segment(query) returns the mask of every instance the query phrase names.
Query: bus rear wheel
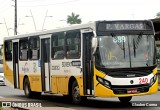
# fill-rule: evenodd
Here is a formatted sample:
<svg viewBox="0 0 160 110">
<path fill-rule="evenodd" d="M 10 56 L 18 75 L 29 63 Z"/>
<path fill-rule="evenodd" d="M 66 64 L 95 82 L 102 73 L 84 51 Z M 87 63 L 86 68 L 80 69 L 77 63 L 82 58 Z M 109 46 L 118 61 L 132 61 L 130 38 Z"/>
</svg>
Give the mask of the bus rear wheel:
<svg viewBox="0 0 160 110">
<path fill-rule="evenodd" d="M 80 92 L 78 84 L 76 80 L 75 80 L 72 85 L 72 99 L 73 103 L 78 104 L 80 104 L 86 100 L 87 100 L 87 97 L 84 97 L 80 96 Z"/>
<path fill-rule="evenodd" d="M 24 92 L 26 97 L 29 98 L 33 96 L 33 92 L 31 90 L 29 80 L 28 78 L 25 78 L 24 83 Z"/>
<path fill-rule="evenodd" d="M 130 97 L 118 97 L 121 102 L 127 102 L 131 101 L 132 97 L 133 96 L 128 96 Z"/>
<path fill-rule="evenodd" d="M 31 91 L 29 80 L 28 78 L 25 78 L 24 85 L 24 92 L 26 97 L 29 98 L 33 97 L 38 98 L 41 96 L 41 92 L 35 92 Z"/>
</svg>

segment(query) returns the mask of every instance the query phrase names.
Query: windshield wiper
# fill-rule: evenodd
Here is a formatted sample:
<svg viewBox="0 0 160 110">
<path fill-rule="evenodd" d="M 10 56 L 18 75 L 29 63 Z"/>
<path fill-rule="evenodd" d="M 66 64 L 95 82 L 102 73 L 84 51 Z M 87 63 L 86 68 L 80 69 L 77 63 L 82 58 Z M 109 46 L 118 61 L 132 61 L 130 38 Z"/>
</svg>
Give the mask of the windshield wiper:
<svg viewBox="0 0 160 110">
<path fill-rule="evenodd" d="M 133 47 L 134 53 L 134 57 L 136 57 L 136 51 L 135 40 L 133 38 Z"/>
<path fill-rule="evenodd" d="M 139 34 L 137 40 L 136 38 L 136 43 L 133 37 L 133 47 L 134 53 L 134 57 L 136 57 L 136 49 L 137 49 L 142 38 L 142 36 L 143 32 L 139 32 L 141 33 Z"/>
<path fill-rule="evenodd" d="M 124 38 L 123 41 L 123 48 L 124 58 L 125 60 L 125 49 L 124 42 Z"/>
</svg>

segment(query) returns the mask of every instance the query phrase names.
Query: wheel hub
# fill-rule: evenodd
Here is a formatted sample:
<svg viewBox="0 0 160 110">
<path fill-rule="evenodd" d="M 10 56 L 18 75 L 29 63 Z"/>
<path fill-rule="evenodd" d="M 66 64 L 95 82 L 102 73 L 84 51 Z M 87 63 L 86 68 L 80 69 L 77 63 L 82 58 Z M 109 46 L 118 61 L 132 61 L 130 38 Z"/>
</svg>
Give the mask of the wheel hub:
<svg viewBox="0 0 160 110">
<path fill-rule="evenodd" d="M 78 86 L 74 88 L 74 92 L 73 95 L 75 100 L 79 101 L 80 99 L 79 87 Z"/>
</svg>

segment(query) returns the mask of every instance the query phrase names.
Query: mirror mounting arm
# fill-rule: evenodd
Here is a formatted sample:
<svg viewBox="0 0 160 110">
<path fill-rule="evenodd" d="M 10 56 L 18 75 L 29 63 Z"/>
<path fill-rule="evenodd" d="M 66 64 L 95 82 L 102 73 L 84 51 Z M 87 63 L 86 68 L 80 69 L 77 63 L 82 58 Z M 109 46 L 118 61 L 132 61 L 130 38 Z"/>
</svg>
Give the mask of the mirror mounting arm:
<svg viewBox="0 0 160 110">
<path fill-rule="evenodd" d="M 96 51 L 98 45 L 98 41 L 97 36 L 95 31 L 93 31 L 94 36 L 92 38 L 92 51 L 93 49 L 92 54 L 94 55 Z"/>
</svg>

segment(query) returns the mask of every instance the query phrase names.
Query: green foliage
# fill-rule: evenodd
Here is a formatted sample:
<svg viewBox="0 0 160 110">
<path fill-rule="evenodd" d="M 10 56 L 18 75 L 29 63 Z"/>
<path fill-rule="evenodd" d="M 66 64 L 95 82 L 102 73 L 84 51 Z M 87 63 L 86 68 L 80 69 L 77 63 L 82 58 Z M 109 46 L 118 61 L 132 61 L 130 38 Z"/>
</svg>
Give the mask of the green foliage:
<svg viewBox="0 0 160 110">
<path fill-rule="evenodd" d="M 160 18 L 160 13 L 159 11 L 156 15 L 156 18 Z"/>
<path fill-rule="evenodd" d="M 80 20 L 78 13 L 76 16 L 76 14 L 72 12 L 72 14 L 67 16 L 67 23 L 70 24 L 80 24 L 82 22 L 81 19 Z"/>
</svg>

